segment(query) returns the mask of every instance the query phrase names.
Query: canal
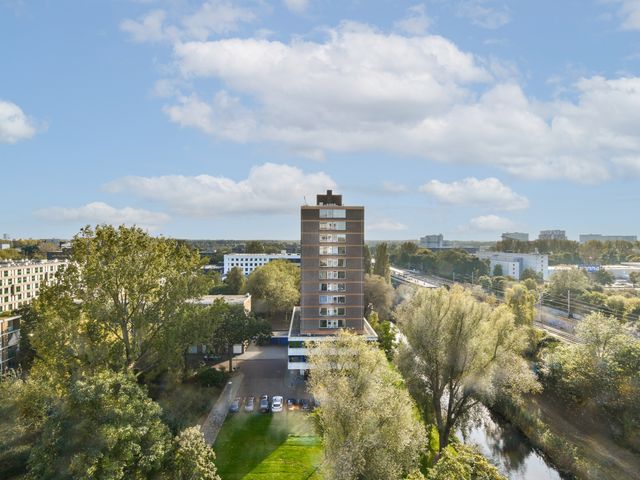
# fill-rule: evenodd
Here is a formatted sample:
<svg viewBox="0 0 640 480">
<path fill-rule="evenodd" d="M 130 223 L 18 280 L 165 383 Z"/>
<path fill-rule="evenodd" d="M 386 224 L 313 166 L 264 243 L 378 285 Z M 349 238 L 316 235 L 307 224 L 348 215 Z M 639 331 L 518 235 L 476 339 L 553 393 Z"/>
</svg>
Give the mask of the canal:
<svg viewBox="0 0 640 480">
<path fill-rule="evenodd" d="M 515 427 L 503 419 L 493 414 L 483 406 L 478 423 L 465 433 L 459 433 L 466 444 L 475 444 L 484 455 L 490 459 L 493 464 L 497 466 L 502 473 L 512 480 L 566 480 L 570 478 L 560 474 L 558 470 L 546 460 L 544 456 L 534 448 L 527 438 Z"/>
</svg>

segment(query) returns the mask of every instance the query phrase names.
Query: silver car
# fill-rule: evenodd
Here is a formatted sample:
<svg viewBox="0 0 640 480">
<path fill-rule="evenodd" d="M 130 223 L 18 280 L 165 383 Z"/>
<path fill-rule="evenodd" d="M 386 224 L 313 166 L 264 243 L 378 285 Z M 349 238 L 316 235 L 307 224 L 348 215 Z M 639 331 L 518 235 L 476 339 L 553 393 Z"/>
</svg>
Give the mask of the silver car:
<svg viewBox="0 0 640 480">
<path fill-rule="evenodd" d="M 247 397 L 246 402 L 244 407 L 244 411 L 247 412 L 252 412 L 254 411 L 254 407 L 255 397 L 251 396 L 249 397 Z"/>
</svg>

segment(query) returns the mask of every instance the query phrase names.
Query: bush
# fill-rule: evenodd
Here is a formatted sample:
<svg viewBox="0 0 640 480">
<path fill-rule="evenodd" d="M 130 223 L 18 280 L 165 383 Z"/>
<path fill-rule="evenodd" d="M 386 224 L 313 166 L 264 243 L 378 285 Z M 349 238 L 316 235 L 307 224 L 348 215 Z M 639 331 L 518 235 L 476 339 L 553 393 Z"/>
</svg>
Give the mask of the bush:
<svg viewBox="0 0 640 480">
<path fill-rule="evenodd" d="M 228 373 L 223 370 L 218 370 L 209 366 L 198 371 L 190 380 L 192 382 L 200 386 L 205 387 L 215 387 L 222 388 L 225 384 L 229 377 Z"/>
</svg>

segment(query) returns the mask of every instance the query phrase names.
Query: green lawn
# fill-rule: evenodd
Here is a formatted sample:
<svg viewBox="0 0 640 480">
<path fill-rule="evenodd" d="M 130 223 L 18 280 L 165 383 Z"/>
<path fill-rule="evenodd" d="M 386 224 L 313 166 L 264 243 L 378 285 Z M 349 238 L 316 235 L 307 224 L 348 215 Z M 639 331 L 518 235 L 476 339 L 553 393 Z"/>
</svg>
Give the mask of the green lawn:
<svg viewBox="0 0 640 480">
<path fill-rule="evenodd" d="M 230 415 L 221 430 L 214 445 L 217 457 L 218 472 L 223 480 L 322 480 L 317 469 L 322 460 L 323 451 L 320 439 L 315 433 L 312 421 L 303 412 L 283 412 L 274 414 L 241 414 Z"/>
</svg>

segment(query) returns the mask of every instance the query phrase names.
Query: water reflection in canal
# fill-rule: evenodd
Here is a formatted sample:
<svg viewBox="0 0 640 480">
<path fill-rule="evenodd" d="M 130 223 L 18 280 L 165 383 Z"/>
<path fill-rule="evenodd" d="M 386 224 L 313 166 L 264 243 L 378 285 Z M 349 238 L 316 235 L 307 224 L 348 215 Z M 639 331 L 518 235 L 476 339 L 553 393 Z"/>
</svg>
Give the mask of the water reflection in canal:
<svg viewBox="0 0 640 480">
<path fill-rule="evenodd" d="M 491 460 L 509 479 L 518 480 L 562 480 L 566 479 L 551 465 L 545 459 L 542 455 L 535 450 L 528 440 L 512 425 L 496 416 L 492 415 L 488 410 L 483 408 L 478 425 L 474 426 L 462 436 L 465 443 L 472 443 L 479 447 L 481 452 Z"/>
</svg>

